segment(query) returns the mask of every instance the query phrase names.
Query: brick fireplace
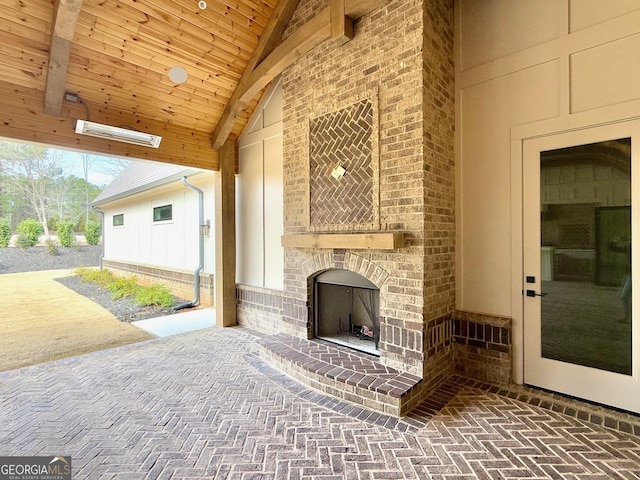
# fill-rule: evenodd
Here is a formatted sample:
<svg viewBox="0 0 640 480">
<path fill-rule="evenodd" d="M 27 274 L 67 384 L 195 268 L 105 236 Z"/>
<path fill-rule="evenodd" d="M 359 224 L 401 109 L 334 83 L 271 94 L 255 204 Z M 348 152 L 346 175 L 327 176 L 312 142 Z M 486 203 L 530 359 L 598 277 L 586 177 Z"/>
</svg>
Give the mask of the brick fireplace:
<svg viewBox="0 0 640 480">
<path fill-rule="evenodd" d="M 277 334 L 261 342 L 267 357 L 277 362 L 292 375 L 334 395 L 395 414 L 405 413 L 423 394 L 455 373 L 459 351 L 466 359 L 499 357 L 499 368 L 505 369 L 504 355 L 509 355 L 500 332 L 504 324 L 494 320 L 500 352 L 478 353 L 478 338 L 467 337 L 477 317 L 459 318 L 455 311 L 455 262 L 453 1 L 415 1 L 391 2 L 355 22 L 355 38 L 340 47 L 328 41 L 301 58 L 283 74 L 284 190 L 284 235 L 285 259 L 284 292 L 275 292 L 241 286 L 238 291 L 238 315 L 242 324 Z M 315 279 L 330 271 L 346 271 L 364 278 L 377 290 L 379 329 L 375 357 L 316 339 L 318 309 L 314 302 Z M 285 36 L 326 4 L 323 0 L 301 0 Z"/>
<path fill-rule="evenodd" d="M 311 287 L 309 278 L 328 269 L 344 269 L 360 274 L 380 289 L 380 362 L 386 366 L 435 382 L 451 373 L 452 357 L 450 324 L 455 296 L 454 141 L 453 2 L 393 2 L 357 21 L 355 38 L 338 48 L 328 41 L 298 61 L 283 74 L 285 236 L 317 235 L 323 248 L 286 247 L 282 329 L 293 336 L 313 337 L 313 322 L 309 311 Z M 357 235 L 400 233 L 403 241 L 391 246 L 358 248 L 359 243 L 341 243 L 347 234 Z M 290 25 L 291 29 L 326 3 L 320 0 L 301 1 Z M 344 174 L 336 179 L 334 172 L 342 166 Z"/>
</svg>

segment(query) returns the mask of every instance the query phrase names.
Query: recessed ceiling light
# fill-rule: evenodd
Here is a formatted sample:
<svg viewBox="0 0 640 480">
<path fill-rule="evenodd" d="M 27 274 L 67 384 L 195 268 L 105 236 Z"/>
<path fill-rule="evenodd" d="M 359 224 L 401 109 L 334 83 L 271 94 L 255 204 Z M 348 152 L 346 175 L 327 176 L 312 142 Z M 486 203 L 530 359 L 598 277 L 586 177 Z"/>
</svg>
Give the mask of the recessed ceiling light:
<svg viewBox="0 0 640 480">
<path fill-rule="evenodd" d="M 207 8 L 207 4 L 205 0 L 201 0 L 198 2 L 198 6 L 201 10 L 205 10 Z"/>
<path fill-rule="evenodd" d="M 179 66 L 175 66 L 169 70 L 168 75 L 171 81 L 175 83 L 180 84 L 184 83 L 187 79 L 187 72 L 184 68 Z"/>
</svg>

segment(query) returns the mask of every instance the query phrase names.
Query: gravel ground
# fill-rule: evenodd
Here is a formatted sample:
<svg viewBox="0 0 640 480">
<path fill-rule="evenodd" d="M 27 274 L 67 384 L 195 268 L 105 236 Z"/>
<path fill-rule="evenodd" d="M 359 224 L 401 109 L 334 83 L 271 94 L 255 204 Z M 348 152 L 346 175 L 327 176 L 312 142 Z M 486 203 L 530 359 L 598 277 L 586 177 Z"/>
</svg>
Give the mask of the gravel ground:
<svg viewBox="0 0 640 480">
<path fill-rule="evenodd" d="M 79 247 L 65 248 L 59 248 L 59 255 L 50 255 L 45 247 L 38 246 L 25 249 L 11 247 L 7 248 L 0 248 L 0 275 L 36 271 L 66 269 L 72 269 L 83 266 L 85 267 L 98 266 L 102 250 L 101 246 L 94 246 L 84 245 Z M 82 281 L 79 276 L 68 276 L 56 280 L 75 292 L 88 298 L 108 310 L 121 321 L 128 322 L 177 313 L 170 308 L 152 307 L 142 307 L 130 298 L 112 299 L 109 291 L 101 288 L 94 284 Z M 174 304 L 180 303 L 184 300 L 174 298 Z"/>
<path fill-rule="evenodd" d="M 34 271 L 65 269 L 76 268 L 82 266 L 98 266 L 100 257 L 102 250 L 102 246 L 95 246 L 83 245 L 83 246 L 67 248 L 58 247 L 59 255 L 50 255 L 46 247 L 38 246 L 23 249 L 14 247 L 0 248 L 0 274 L 7 274 Z"/>
</svg>

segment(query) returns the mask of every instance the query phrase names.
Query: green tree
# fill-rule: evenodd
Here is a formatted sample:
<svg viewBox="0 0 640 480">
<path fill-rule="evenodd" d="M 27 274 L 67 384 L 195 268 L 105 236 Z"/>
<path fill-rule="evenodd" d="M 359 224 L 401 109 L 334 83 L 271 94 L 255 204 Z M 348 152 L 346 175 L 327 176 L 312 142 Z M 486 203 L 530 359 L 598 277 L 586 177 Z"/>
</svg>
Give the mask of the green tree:
<svg viewBox="0 0 640 480">
<path fill-rule="evenodd" d="M 13 228 L 21 221 L 28 217 L 33 217 L 34 215 L 30 207 L 21 196 L 13 192 L 10 186 L 10 181 L 8 180 L 6 175 L 2 175 L 0 165 L 0 216 L 4 217 L 9 219 L 12 227 Z"/>
<path fill-rule="evenodd" d="M 73 221 L 77 231 L 84 231 L 88 220 L 98 220 L 96 213 L 90 209 L 90 201 L 100 193 L 104 187 L 89 183 L 88 178 L 94 173 L 102 173 L 111 177 L 117 176 L 130 161 L 122 159 L 109 157 L 98 157 L 87 154 L 81 154 L 83 179 L 67 173 L 62 169 L 68 165 L 63 151 L 41 147 L 0 141 L 0 217 L 9 218 L 12 228 L 26 218 L 37 218 L 42 224 L 46 234 L 57 229 L 57 220 L 66 219 Z"/>
<path fill-rule="evenodd" d="M 90 207 L 90 198 L 96 198 L 94 197 L 90 197 L 88 177 L 92 165 L 96 160 L 98 158 L 93 155 L 86 153 L 82 153 L 81 156 L 83 167 L 83 171 L 85 187 L 84 191 L 85 195 L 85 224 L 89 221 Z"/>
<path fill-rule="evenodd" d="M 11 238 L 12 232 L 10 219 L 5 217 L 0 217 L 0 249 L 8 246 Z"/>
<path fill-rule="evenodd" d="M 101 188 L 86 182 L 82 179 L 72 175 L 56 179 L 52 186 L 52 213 L 59 218 L 66 218 L 72 220 L 78 229 L 82 231 L 87 219 L 86 204 L 87 191 L 90 198 L 94 198 L 101 192 Z M 93 214 L 90 210 L 88 217 L 91 218 Z"/>
<path fill-rule="evenodd" d="M 50 198 L 52 183 L 63 174 L 60 167 L 61 153 L 57 150 L 49 150 L 43 146 L 28 145 L 10 142 L 0 142 L 0 171 L 7 186 L 13 194 L 20 195 L 30 206 L 42 227 L 44 235 L 49 239 L 49 233 L 47 221 L 51 207 Z"/>
</svg>

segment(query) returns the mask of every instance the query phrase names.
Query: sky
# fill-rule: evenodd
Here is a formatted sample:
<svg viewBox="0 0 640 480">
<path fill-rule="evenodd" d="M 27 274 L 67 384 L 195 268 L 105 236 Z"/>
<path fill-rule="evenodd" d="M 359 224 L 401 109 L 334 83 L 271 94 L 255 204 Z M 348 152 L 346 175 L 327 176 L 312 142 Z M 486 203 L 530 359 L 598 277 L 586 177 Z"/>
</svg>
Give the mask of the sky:
<svg viewBox="0 0 640 480">
<path fill-rule="evenodd" d="M 119 172 L 112 166 L 108 163 L 111 158 L 97 155 L 93 155 L 93 160 L 89 171 L 88 182 L 94 185 L 103 187 L 109 184 L 116 177 Z M 58 150 L 63 153 L 61 163 L 61 167 L 64 171 L 64 175 L 73 175 L 79 178 L 84 178 L 82 159 L 80 152 Z"/>
<path fill-rule="evenodd" d="M 88 182 L 99 187 L 104 187 L 113 181 L 113 180 L 127 164 L 123 162 L 130 162 L 131 160 L 127 158 L 123 159 L 122 165 L 118 166 L 114 161 L 114 157 L 103 156 L 95 154 L 91 154 L 92 160 L 88 176 Z M 81 153 L 77 151 L 61 149 L 44 145 L 49 151 L 53 151 L 60 163 L 64 176 L 72 175 L 82 179 L 84 178 L 83 165 Z M 0 137 L 0 141 L 5 141 L 23 143 L 15 140 Z"/>
</svg>

